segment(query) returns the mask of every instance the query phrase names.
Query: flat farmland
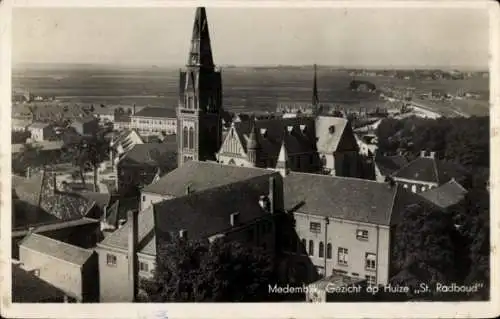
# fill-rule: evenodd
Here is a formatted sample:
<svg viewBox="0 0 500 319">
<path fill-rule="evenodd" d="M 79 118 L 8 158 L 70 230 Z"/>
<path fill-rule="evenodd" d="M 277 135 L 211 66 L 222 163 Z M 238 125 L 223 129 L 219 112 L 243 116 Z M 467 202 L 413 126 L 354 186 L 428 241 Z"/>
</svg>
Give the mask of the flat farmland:
<svg viewBox="0 0 500 319">
<path fill-rule="evenodd" d="M 144 106 L 148 105 L 175 108 L 177 104 L 179 72 L 178 68 L 134 68 L 117 69 L 90 67 L 88 68 L 54 68 L 13 70 L 13 87 L 15 91 L 28 90 L 35 95 L 56 96 L 59 100 L 77 103 L 118 104 Z M 222 69 L 224 106 L 228 110 L 262 111 L 274 111 L 278 102 L 310 102 L 312 97 L 313 69 L 308 67 L 282 67 L 270 68 L 233 67 Z M 318 88 L 320 101 L 326 103 L 336 103 L 355 108 L 360 106 L 368 108 L 379 106 L 381 103 L 375 94 L 349 91 L 349 83 L 354 78 L 345 71 L 326 68 L 318 68 Z M 449 80 L 433 81 L 409 81 L 385 77 L 355 77 L 369 81 L 380 87 L 384 86 L 395 87 L 416 87 L 416 92 L 434 89 L 442 89 L 448 92 L 455 92 L 461 88 L 483 94 L 488 94 L 488 79 Z M 458 106 L 461 110 L 466 109 L 468 114 L 486 114 L 489 108 L 479 105 L 484 102 L 479 101 L 477 105 Z"/>
</svg>

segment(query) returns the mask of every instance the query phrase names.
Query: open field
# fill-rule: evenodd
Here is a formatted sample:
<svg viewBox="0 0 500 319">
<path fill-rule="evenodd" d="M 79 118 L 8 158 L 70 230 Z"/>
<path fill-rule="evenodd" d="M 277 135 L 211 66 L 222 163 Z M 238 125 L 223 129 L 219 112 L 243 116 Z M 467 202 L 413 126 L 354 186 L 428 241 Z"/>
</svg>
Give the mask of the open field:
<svg viewBox="0 0 500 319">
<path fill-rule="evenodd" d="M 162 106 L 174 108 L 177 104 L 179 70 L 174 68 L 124 69 L 95 68 L 83 69 L 58 69 L 13 70 L 13 89 L 18 90 L 29 90 L 36 95 L 56 96 L 63 101 L 103 104 L 129 104 Z M 231 67 L 223 70 L 224 100 L 224 107 L 230 110 L 240 109 L 266 111 L 274 111 L 278 102 L 311 102 L 313 70 L 306 67 L 257 68 Z M 344 105 L 360 105 L 368 108 L 381 105 L 375 94 L 360 92 L 353 92 L 348 89 L 349 83 L 354 78 L 345 71 L 323 68 L 318 68 L 318 85 L 320 101 L 326 103 L 338 103 Z M 428 91 L 432 88 L 455 92 L 460 88 L 476 92 L 488 94 L 488 78 L 476 78 L 464 80 L 413 81 L 380 76 L 376 77 L 355 77 L 372 82 L 379 87 L 383 86 L 396 87 L 416 87 L 416 92 Z M 460 101 L 462 105 L 456 104 L 460 111 L 469 114 L 488 114 L 488 103 L 484 101 Z"/>
</svg>

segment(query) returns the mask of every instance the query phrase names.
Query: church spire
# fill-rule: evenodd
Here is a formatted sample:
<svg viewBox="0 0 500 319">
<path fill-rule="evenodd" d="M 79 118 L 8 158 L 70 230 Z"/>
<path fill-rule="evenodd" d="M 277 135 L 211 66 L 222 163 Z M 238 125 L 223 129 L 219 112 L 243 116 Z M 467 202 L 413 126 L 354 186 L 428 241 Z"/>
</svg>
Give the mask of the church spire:
<svg viewBox="0 0 500 319">
<path fill-rule="evenodd" d="M 315 63 L 314 66 L 314 71 L 313 88 L 312 105 L 315 106 L 316 106 L 319 104 L 319 100 L 317 88 L 317 67 Z"/>
<path fill-rule="evenodd" d="M 199 7 L 196 9 L 195 22 L 194 20 L 193 30 L 189 55 L 188 66 L 199 66 L 207 68 L 213 68 L 214 66 L 209 33 L 208 26 L 207 17 L 206 12 L 204 7 Z"/>
</svg>

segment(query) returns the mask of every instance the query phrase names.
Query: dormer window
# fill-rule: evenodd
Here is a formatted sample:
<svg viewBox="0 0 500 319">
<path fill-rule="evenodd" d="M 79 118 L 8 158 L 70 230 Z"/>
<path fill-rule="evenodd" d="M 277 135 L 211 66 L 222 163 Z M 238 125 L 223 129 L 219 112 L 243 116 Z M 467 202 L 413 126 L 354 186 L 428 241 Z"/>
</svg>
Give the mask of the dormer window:
<svg viewBox="0 0 500 319">
<path fill-rule="evenodd" d="M 264 137 L 267 137 L 267 129 L 265 128 L 261 128 L 260 130 L 260 134 Z"/>
</svg>

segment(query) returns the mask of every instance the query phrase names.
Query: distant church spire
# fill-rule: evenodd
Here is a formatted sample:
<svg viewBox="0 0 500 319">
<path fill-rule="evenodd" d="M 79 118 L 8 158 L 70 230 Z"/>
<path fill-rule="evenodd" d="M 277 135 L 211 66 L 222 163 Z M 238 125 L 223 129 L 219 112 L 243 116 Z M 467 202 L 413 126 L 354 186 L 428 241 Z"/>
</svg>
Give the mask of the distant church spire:
<svg viewBox="0 0 500 319">
<path fill-rule="evenodd" d="M 317 67 L 315 63 L 314 66 L 314 71 L 313 88 L 312 105 L 315 106 L 316 106 L 319 104 L 319 100 L 317 86 Z"/>
<path fill-rule="evenodd" d="M 209 68 L 213 68 L 214 66 L 209 33 L 206 11 L 204 7 L 198 7 L 196 10 L 194 25 L 193 26 L 193 30 L 189 55 L 188 66 L 200 66 Z"/>
</svg>

